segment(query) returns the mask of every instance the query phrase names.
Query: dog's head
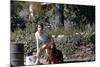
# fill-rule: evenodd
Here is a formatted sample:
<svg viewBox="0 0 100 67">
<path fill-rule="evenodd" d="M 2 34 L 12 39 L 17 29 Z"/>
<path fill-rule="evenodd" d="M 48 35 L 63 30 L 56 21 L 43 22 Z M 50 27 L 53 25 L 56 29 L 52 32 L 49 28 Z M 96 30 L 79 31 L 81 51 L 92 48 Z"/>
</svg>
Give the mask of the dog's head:
<svg viewBox="0 0 100 67">
<path fill-rule="evenodd" d="M 51 49 L 56 49 L 56 44 L 55 46 L 54 40 L 51 35 L 50 37 L 49 35 L 48 40 L 48 47 Z"/>
</svg>

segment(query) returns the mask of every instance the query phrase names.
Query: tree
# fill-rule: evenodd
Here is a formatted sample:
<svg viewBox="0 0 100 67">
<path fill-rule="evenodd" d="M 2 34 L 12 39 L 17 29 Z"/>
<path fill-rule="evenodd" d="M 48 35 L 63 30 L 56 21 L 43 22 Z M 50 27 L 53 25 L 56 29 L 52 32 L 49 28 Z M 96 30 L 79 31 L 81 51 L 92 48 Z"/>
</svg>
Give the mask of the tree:
<svg viewBox="0 0 100 67">
<path fill-rule="evenodd" d="M 24 18 L 20 16 L 20 12 L 24 10 L 25 9 L 27 9 L 28 5 L 28 3 L 26 2 L 12 1 L 11 2 L 11 31 L 14 32 L 14 30 L 18 27 L 22 29 L 26 28 L 25 27 L 25 22 Z"/>
<path fill-rule="evenodd" d="M 55 28 L 59 27 L 63 27 L 64 25 L 64 17 L 63 13 L 64 9 L 64 5 L 62 4 L 55 4 Z"/>
</svg>

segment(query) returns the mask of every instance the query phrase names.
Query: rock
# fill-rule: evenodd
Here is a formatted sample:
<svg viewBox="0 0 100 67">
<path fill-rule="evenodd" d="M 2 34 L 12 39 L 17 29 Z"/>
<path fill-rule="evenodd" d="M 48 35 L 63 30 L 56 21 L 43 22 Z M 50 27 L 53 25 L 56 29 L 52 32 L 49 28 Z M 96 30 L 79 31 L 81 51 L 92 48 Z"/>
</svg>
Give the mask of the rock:
<svg viewBox="0 0 100 67">
<path fill-rule="evenodd" d="M 65 36 L 63 35 L 58 35 L 58 38 L 63 38 Z"/>
<path fill-rule="evenodd" d="M 30 55 L 32 56 L 27 56 L 26 55 L 24 64 L 27 65 L 35 65 L 36 57 L 35 55 Z"/>
<path fill-rule="evenodd" d="M 52 38 L 55 38 L 56 36 L 57 35 L 52 35 Z"/>
</svg>

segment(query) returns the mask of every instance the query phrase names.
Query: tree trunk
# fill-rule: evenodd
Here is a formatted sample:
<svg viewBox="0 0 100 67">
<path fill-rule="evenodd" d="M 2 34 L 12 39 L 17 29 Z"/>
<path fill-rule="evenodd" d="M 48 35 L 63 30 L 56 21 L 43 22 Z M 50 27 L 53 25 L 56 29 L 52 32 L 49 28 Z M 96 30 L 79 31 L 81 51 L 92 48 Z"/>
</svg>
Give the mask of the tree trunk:
<svg viewBox="0 0 100 67">
<path fill-rule="evenodd" d="M 29 21 L 32 22 L 33 16 L 33 8 L 32 10 L 33 6 L 33 3 L 30 2 L 29 5 Z"/>
<path fill-rule="evenodd" d="M 62 27 L 64 26 L 64 15 L 63 14 L 64 8 L 63 4 L 55 4 L 56 8 L 55 6 L 55 28 Z"/>
</svg>

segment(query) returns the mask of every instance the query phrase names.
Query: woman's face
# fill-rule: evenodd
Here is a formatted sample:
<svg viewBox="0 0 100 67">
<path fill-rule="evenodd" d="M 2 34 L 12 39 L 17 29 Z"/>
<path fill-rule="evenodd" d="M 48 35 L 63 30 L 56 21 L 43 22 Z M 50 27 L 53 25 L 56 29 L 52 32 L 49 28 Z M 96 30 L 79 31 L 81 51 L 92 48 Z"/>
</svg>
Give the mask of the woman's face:
<svg viewBox="0 0 100 67">
<path fill-rule="evenodd" d="M 41 32 L 43 30 L 41 26 L 41 25 L 36 26 L 39 28 L 37 28 L 38 32 Z"/>
</svg>

